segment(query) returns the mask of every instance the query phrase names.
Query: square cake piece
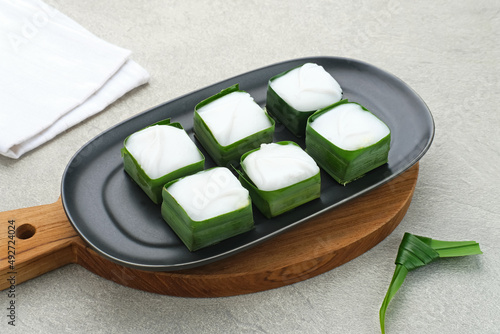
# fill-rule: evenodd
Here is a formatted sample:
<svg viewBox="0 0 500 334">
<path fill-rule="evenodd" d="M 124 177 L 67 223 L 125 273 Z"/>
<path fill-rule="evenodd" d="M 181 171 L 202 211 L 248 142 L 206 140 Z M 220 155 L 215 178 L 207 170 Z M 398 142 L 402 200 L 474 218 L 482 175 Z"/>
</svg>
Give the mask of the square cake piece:
<svg viewBox="0 0 500 334">
<path fill-rule="evenodd" d="M 124 164 L 124 169 L 149 197 L 154 203 L 159 204 L 162 202 L 162 187 L 171 180 L 203 170 L 205 158 L 179 123 L 170 123 L 170 118 L 156 123 L 152 125 L 134 133 L 125 139 L 124 146 L 121 151 Z"/>
<path fill-rule="evenodd" d="M 249 93 L 239 90 L 238 83 L 201 102 L 195 107 L 194 118 L 194 130 L 197 138 L 218 166 L 238 165 L 242 154 L 257 147 L 262 143 L 272 142 L 274 130 L 274 121 L 253 99 Z"/>
<path fill-rule="evenodd" d="M 339 84 L 323 67 L 313 63 L 308 63 L 277 75 L 271 78 L 268 83 L 266 107 L 267 111 L 280 122 L 286 126 L 296 137 L 304 137 L 307 120 L 309 116 L 319 109 L 326 107 L 341 100 L 343 93 Z"/>
<path fill-rule="evenodd" d="M 320 170 L 315 161 L 296 143 L 289 141 L 268 144 L 262 144 L 260 148 L 244 154 L 241 159 L 242 172 L 238 171 L 240 174 L 239 178 L 244 187 L 248 189 L 253 202 L 264 215 L 269 218 L 279 215 L 320 196 L 321 181 L 320 176 Z"/>
<path fill-rule="evenodd" d="M 195 251 L 252 229 L 254 225 L 251 201 L 249 193 L 227 167 L 215 167 L 169 182 L 163 189 L 163 202 L 161 208 L 162 217 L 179 237 L 190 251 Z"/>
<path fill-rule="evenodd" d="M 362 176 L 369 171 L 387 163 L 391 139 L 391 133 L 387 125 L 364 107 L 356 103 L 344 100 L 318 111 L 309 118 L 306 131 L 306 151 L 316 160 L 320 167 L 330 174 L 338 182 L 344 185 Z"/>
</svg>

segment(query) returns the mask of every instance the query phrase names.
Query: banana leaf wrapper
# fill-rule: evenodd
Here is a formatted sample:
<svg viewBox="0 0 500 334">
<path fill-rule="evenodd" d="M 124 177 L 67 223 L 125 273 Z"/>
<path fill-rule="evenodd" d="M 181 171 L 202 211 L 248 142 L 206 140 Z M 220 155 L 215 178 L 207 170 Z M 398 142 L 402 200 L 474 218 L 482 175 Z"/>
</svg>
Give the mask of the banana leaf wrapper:
<svg viewBox="0 0 500 334">
<path fill-rule="evenodd" d="M 161 206 L 161 214 L 163 218 L 191 252 L 220 242 L 221 241 L 253 229 L 254 224 L 251 201 L 249 198 L 249 204 L 243 208 L 220 215 L 216 217 L 200 221 L 195 221 L 190 218 L 184 209 L 167 190 L 169 186 L 179 180 L 174 180 L 165 185 L 162 190 L 163 202 Z"/>
<path fill-rule="evenodd" d="M 155 179 L 151 179 L 144 171 L 140 165 L 130 152 L 127 149 L 125 145 L 130 136 L 124 140 L 124 146 L 121 150 L 121 155 L 123 159 L 124 168 L 127 173 L 155 204 L 160 204 L 162 201 L 162 189 L 165 184 L 175 179 L 188 175 L 193 174 L 204 169 L 205 158 L 201 152 L 202 160 L 192 164 L 188 165 Z M 171 123 L 169 118 L 150 125 L 145 128 L 156 125 L 164 125 L 173 126 L 180 129 L 184 128 L 178 123 Z"/>
<path fill-rule="evenodd" d="M 204 100 L 195 106 L 194 117 L 194 130 L 196 137 L 203 147 L 218 166 L 226 167 L 238 165 L 242 155 L 246 152 L 259 147 L 263 143 L 269 143 L 273 141 L 273 136 L 275 128 L 275 120 L 265 113 L 272 125 L 268 128 L 264 129 L 231 144 L 226 146 L 220 145 L 207 125 L 197 111 L 200 108 L 224 96 L 233 92 L 245 92 L 238 89 L 240 85 L 236 84 L 223 90 L 219 93 Z"/>
<path fill-rule="evenodd" d="M 388 155 L 390 147 L 391 137 L 390 133 L 379 141 L 369 146 L 352 151 L 342 149 L 325 138 L 311 127 L 311 123 L 319 116 L 340 105 L 349 102 L 345 99 L 315 112 L 308 120 L 306 128 L 306 152 L 310 154 L 323 169 L 339 183 L 344 185 L 361 177 L 370 171 L 388 162 Z M 364 111 L 370 111 L 361 106 Z"/>
<path fill-rule="evenodd" d="M 321 187 L 321 181 L 320 172 L 309 178 L 289 186 L 279 189 L 271 191 L 266 191 L 258 189 L 256 185 L 251 180 L 242 167 L 243 170 L 235 169 L 239 175 L 239 179 L 242 185 L 249 191 L 252 201 L 255 205 L 267 218 L 271 218 L 277 216 L 315 199 L 320 197 Z M 290 141 L 276 142 L 282 145 L 294 144 L 298 146 L 296 143 Z M 242 163 L 246 156 L 258 149 L 246 153 L 242 156 L 241 161 Z"/>
</svg>

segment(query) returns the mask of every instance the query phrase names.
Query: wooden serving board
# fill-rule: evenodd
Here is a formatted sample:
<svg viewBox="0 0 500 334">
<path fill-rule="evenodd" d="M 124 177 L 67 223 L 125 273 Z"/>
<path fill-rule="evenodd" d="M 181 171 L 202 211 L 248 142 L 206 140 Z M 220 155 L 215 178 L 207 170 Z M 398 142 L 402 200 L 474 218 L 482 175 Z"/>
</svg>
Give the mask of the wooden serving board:
<svg viewBox="0 0 500 334">
<path fill-rule="evenodd" d="M 93 251 L 79 236 L 68 221 L 60 199 L 56 203 L 0 213 L 0 290 L 10 288 L 9 277 L 14 275 L 18 284 L 65 265 L 75 263 L 105 278 L 126 286 L 155 293 L 189 297 L 210 297 L 240 295 L 275 288 L 305 280 L 330 270 L 351 260 L 369 250 L 392 232 L 405 215 L 411 201 L 417 180 L 419 167 L 417 163 L 402 175 L 382 186 L 333 210 L 323 214 L 255 247 L 214 263 L 191 269 L 171 272 L 143 271 L 122 266 L 108 260 Z M 15 247 L 14 271 L 10 268 L 8 246 Z"/>
</svg>

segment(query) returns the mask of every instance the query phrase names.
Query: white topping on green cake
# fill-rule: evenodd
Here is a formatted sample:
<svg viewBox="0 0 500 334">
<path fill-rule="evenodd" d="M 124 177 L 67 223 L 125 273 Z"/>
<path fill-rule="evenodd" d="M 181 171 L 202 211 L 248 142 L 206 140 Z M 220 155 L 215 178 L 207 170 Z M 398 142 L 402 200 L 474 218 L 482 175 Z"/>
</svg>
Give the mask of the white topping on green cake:
<svg viewBox="0 0 500 334">
<path fill-rule="evenodd" d="M 150 178 L 155 179 L 170 173 L 176 170 L 200 161 L 204 159 L 194 143 L 184 130 L 172 126 L 164 125 L 155 125 L 132 134 L 125 143 L 127 149 Z"/>
<path fill-rule="evenodd" d="M 283 188 L 297 183 L 307 179 L 317 174 L 319 169 L 315 161 L 303 150 L 298 146 L 291 144 L 283 145 L 275 143 L 269 144 L 262 144 L 259 150 L 250 153 L 242 162 L 243 169 L 258 189 L 265 191 L 271 191 Z"/>
<path fill-rule="evenodd" d="M 225 95 L 198 109 L 197 112 L 204 121 L 214 136 L 218 143 L 222 146 L 227 146 L 242 139 L 272 126 L 271 122 L 268 118 L 264 111 L 253 99 L 247 92 L 233 92 Z"/>
<path fill-rule="evenodd" d="M 370 112 L 365 110 L 359 105 L 355 103 L 344 103 L 320 115 L 309 124 L 314 130 L 338 147 L 345 150 L 352 151 L 373 145 L 388 135 L 391 132 L 387 125 Z"/>
<path fill-rule="evenodd" d="M 217 167 L 188 176 L 182 178 L 168 187 L 167 190 L 193 221 L 202 221 L 244 208 L 250 204 L 249 193 L 240 183 L 238 179 L 234 176 L 228 168 L 222 167 Z"/>
<path fill-rule="evenodd" d="M 338 83 L 329 73 L 325 71 L 323 67 L 313 63 L 307 63 L 302 66 L 294 69 L 282 76 L 272 80 L 270 84 L 272 89 L 290 106 L 299 111 L 314 111 L 328 106 L 341 100 L 342 96 L 342 89 Z"/>
</svg>

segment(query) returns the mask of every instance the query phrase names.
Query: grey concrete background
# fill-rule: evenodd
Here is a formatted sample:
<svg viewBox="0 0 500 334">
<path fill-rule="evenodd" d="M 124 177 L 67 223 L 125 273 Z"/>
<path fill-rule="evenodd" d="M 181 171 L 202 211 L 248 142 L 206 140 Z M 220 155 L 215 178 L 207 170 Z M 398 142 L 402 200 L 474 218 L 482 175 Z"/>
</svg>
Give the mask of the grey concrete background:
<svg viewBox="0 0 500 334">
<path fill-rule="evenodd" d="M 16 329 L 7 326 L 5 292 L 1 294 L 0 333 L 9 333 L 379 333 L 378 311 L 394 270 L 394 256 L 405 231 L 446 240 L 477 240 L 485 253 L 480 256 L 441 260 L 411 273 L 391 304 L 387 316 L 387 333 L 500 333 L 499 174 L 500 170 L 499 115 L 500 4 L 496 0 L 428 1 L 218 1 L 46 0 L 52 5 L 107 41 L 134 50 L 133 58 L 151 73 L 150 83 L 130 93 L 98 115 L 67 131 L 50 142 L 18 160 L 0 158 L 0 211 L 51 203 L 58 199 L 62 173 L 71 156 L 90 139 L 107 128 L 146 109 L 226 78 L 277 62 L 304 56 L 342 56 L 362 60 L 391 72 L 409 84 L 426 102 L 436 118 L 436 136 L 432 147 L 421 161 L 419 181 L 408 213 L 397 229 L 375 248 L 356 259 L 323 275 L 287 287 L 244 296 L 210 299 L 189 299 L 151 294 L 124 287 L 97 276 L 76 265 L 64 267 L 18 286 L 18 319 Z"/>
</svg>

